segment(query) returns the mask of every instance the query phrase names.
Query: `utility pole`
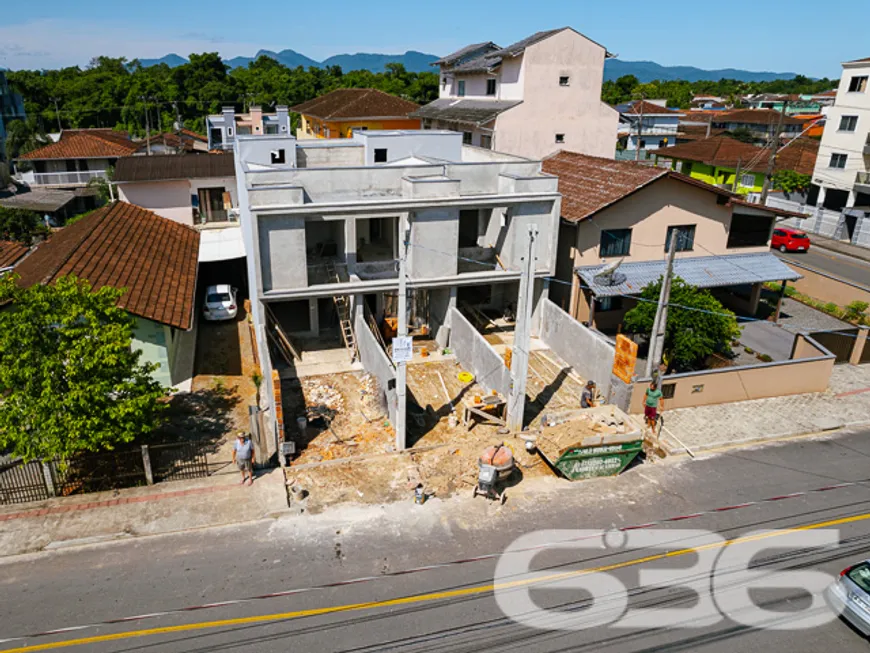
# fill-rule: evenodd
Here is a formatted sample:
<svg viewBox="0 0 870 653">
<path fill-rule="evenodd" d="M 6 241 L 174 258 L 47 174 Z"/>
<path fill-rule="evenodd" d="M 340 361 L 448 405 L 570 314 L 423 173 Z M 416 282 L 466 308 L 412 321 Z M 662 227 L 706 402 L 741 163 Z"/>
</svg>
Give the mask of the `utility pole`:
<svg viewBox="0 0 870 653">
<path fill-rule="evenodd" d="M 58 102 L 57 98 L 51 98 L 51 99 L 54 103 L 56 111 L 56 117 L 58 125 L 58 132 L 62 131 L 62 126 L 60 117 L 59 113 Z"/>
<path fill-rule="evenodd" d="M 641 94 L 640 105 L 640 115 L 638 123 L 637 136 L 637 144 L 635 154 L 635 161 L 638 162 L 640 157 L 640 152 L 642 140 L 643 127 L 644 111 L 644 98 Z"/>
<path fill-rule="evenodd" d="M 663 355 L 667 321 L 667 305 L 669 301 L 670 291 L 677 240 L 680 234 L 679 229 L 675 228 L 671 231 L 666 271 L 662 281 L 660 296 L 652 330 L 646 368 L 646 377 L 653 377 L 658 374 L 659 369 Z"/>
<path fill-rule="evenodd" d="M 400 230 L 401 246 L 399 262 L 399 281 L 397 327 L 397 339 L 403 339 L 407 337 L 407 283 L 406 272 L 407 256 L 410 227 L 410 214 L 406 214 L 400 218 Z M 396 434 L 396 450 L 401 451 L 407 448 L 406 424 L 407 364 L 404 360 L 396 361 L 396 379 L 397 399 L 396 422 L 395 426 Z"/>
<path fill-rule="evenodd" d="M 764 179 L 760 202 L 762 205 L 766 205 L 766 200 L 768 196 L 771 182 L 771 178 L 774 170 L 777 152 L 779 148 L 780 137 L 785 116 L 788 104 L 788 100 L 784 100 L 779 116 L 776 131 L 773 135 L 773 141 L 771 145 L 771 151 Z"/>
<path fill-rule="evenodd" d="M 149 117 L 147 99 L 144 95 L 139 98 L 145 103 L 145 110 L 146 132 L 146 153 L 149 157 L 152 153 L 151 151 L 150 132 L 150 121 Z"/>
<path fill-rule="evenodd" d="M 534 294 L 535 244 L 538 233 L 537 224 L 530 224 L 528 228 L 528 248 L 525 258 L 520 284 L 517 308 L 517 317 L 511 362 L 511 382 L 507 408 L 507 426 L 510 431 L 519 432 L 523 427 L 526 387 L 528 372 L 532 314 Z"/>
<path fill-rule="evenodd" d="M 732 185 L 732 192 L 737 192 L 738 185 L 739 181 L 739 177 L 741 173 L 742 159 L 738 158 L 734 179 Z"/>
<path fill-rule="evenodd" d="M 711 136 L 712 124 L 712 115 L 708 116 L 708 117 L 706 133 L 706 138 L 710 138 Z"/>
</svg>

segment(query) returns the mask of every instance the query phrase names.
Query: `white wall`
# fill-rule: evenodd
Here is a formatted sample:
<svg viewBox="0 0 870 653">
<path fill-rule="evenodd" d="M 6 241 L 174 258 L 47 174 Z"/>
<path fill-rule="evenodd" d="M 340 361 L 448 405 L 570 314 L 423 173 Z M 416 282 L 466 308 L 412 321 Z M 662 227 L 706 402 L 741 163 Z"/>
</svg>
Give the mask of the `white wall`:
<svg viewBox="0 0 870 653">
<path fill-rule="evenodd" d="M 234 176 L 224 178 L 122 183 L 117 184 L 118 194 L 120 200 L 148 209 L 163 217 L 188 225 L 193 225 L 193 216 L 191 196 L 198 193 L 200 188 L 217 188 L 221 187 L 230 192 L 233 206 L 238 207 L 238 195 Z"/>
<path fill-rule="evenodd" d="M 523 57 L 523 103 L 499 115 L 496 121 L 496 134 L 493 146 L 496 150 L 533 158 L 541 158 L 561 148 L 597 156 L 612 158 L 615 147 L 619 112 L 600 101 L 605 53 L 604 48 L 570 29 L 566 29 L 527 48 Z M 559 86 L 559 76 L 570 76 L 569 86 Z M 564 143 L 555 143 L 555 136 L 558 132 L 565 135 Z"/>
<path fill-rule="evenodd" d="M 413 132 L 366 132 L 358 131 L 354 133 L 353 141 L 364 143 L 365 148 L 364 165 L 369 166 L 375 165 L 374 156 L 374 149 L 387 148 L 387 162 L 395 161 L 413 156 L 425 156 L 450 161 L 460 161 L 462 156 L 462 135 L 456 132 L 421 130 Z"/>
</svg>

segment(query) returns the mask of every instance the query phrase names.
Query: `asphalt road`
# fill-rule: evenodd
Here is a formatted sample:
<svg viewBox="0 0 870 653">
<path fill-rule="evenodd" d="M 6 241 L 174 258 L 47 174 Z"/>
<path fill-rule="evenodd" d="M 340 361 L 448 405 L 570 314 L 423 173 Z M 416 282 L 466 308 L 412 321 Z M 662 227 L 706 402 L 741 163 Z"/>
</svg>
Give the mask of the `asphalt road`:
<svg viewBox="0 0 870 653">
<path fill-rule="evenodd" d="M 739 622 L 750 615 L 748 602 L 737 593 L 746 583 L 736 562 L 723 556 L 786 542 L 783 534 L 749 535 L 759 529 L 803 528 L 803 534 L 836 528 L 839 546 L 759 551 L 753 558 L 754 570 L 786 570 L 789 579 L 808 568 L 835 576 L 848 563 L 870 556 L 870 440 L 866 431 L 818 440 L 798 440 L 778 446 L 716 454 L 697 459 L 638 466 L 617 478 L 576 483 L 534 494 L 522 492 L 503 507 L 468 498 L 426 504 L 338 510 L 316 517 L 300 517 L 38 554 L 0 562 L 0 640 L 60 627 L 69 627 L 368 576 L 375 579 L 345 586 L 262 599 L 0 643 L 0 650 L 165 651 L 679 651 L 865 651 L 868 643 L 837 618 L 805 630 L 796 629 L 795 612 L 778 621 L 782 630 L 758 629 Z M 627 589 L 627 608 L 684 609 L 706 605 L 692 589 L 661 588 L 649 573 L 656 568 L 674 571 L 708 595 L 710 571 L 690 568 L 716 557 L 716 605 L 731 605 L 732 618 L 721 617 L 718 611 L 674 615 L 679 626 L 660 627 L 668 615 L 658 612 L 639 624 L 604 624 L 572 632 L 544 627 L 534 614 L 530 626 L 506 618 L 491 590 L 497 560 L 487 559 L 395 576 L 382 574 L 504 550 L 518 536 L 540 529 L 610 529 L 825 487 L 842 481 L 859 484 L 709 514 L 665 526 L 663 550 L 631 540 L 628 548 L 605 548 L 599 539 L 580 540 L 596 547 L 541 551 L 531 564 L 536 569 L 582 581 L 579 571 L 598 569 L 611 575 L 584 576 L 602 596 L 603 619 L 617 621 L 622 611 L 620 584 Z M 581 624 L 590 602 L 582 589 L 540 589 L 530 592 L 537 604 L 569 612 L 558 627 Z M 786 612 L 808 608 L 811 598 L 798 589 L 753 590 L 752 600 L 768 609 Z M 511 584 L 499 596 L 518 597 L 529 581 L 511 566 L 500 581 Z M 702 554 L 690 549 L 705 542 L 679 529 L 710 530 Z M 577 539 L 577 532 L 547 534 L 542 541 Z M 630 538 L 655 532 L 629 531 Z"/>
<path fill-rule="evenodd" d="M 786 253 L 774 252 L 785 261 L 793 261 L 840 277 L 844 279 L 870 287 L 870 263 L 835 252 L 821 248 L 811 246 L 810 251 L 803 253 Z"/>
</svg>

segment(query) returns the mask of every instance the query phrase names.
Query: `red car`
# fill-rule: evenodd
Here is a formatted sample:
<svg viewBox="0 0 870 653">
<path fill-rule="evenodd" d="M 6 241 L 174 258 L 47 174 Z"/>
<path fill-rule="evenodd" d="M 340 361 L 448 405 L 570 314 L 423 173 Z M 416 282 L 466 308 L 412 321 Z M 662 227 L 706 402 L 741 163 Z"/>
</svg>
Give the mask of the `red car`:
<svg viewBox="0 0 870 653">
<path fill-rule="evenodd" d="M 771 247 L 778 249 L 782 252 L 793 252 L 797 251 L 804 252 L 808 251 L 810 247 L 810 241 L 806 233 L 802 231 L 789 228 L 782 227 L 774 229 L 771 241 Z"/>
</svg>

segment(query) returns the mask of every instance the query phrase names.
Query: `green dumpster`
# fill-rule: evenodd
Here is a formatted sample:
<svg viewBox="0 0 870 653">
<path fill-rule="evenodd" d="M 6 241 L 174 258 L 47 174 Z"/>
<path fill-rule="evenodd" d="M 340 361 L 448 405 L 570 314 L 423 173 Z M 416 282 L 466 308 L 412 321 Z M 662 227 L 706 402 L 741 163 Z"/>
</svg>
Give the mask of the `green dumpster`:
<svg viewBox="0 0 870 653">
<path fill-rule="evenodd" d="M 574 480 L 617 475 L 626 468 L 642 450 L 643 440 L 635 440 L 619 444 L 605 445 L 573 448 L 565 452 L 555 461 L 554 465 L 567 479 Z"/>
<path fill-rule="evenodd" d="M 614 406 L 607 405 L 589 409 L 572 411 L 555 416 L 545 417 L 536 444 L 538 452 L 553 468 L 570 480 L 575 480 L 618 475 L 639 455 L 643 448 L 643 434 L 639 425 L 629 416 Z"/>
</svg>

